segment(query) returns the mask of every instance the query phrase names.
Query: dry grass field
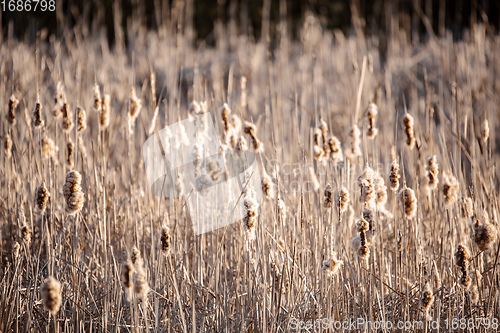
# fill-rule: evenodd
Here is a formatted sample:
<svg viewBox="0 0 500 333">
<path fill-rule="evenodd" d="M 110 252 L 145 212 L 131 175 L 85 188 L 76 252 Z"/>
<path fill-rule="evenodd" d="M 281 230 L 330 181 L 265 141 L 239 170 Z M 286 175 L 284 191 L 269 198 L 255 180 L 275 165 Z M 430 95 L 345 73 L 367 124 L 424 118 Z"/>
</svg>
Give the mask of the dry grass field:
<svg viewBox="0 0 500 333">
<path fill-rule="evenodd" d="M 500 210 L 499 188 L 500 136 L 500 37 L 478 23 L 458 42 L 449 34 L 413 44 L 408 33 L 394 25 L 387 38 L 386 52 L 381 53 L 377 36 L 365 36 L 356 19 L 351 34 L 323 29 L 318 18 L 306 13 L 298 41 L 290 39 L 283 24 L 276 27 L 276 45 L 235 34 L 231 26 L 215 25 L 215 47 L 191 46 L 189 33 L 175 33 L 170 25 L 151 32 L 132 21 L 127 30 L 115 32 L 128 40 L 110 48 L 103 34 L 92 34 L 80 25 L 56 38 L 40 33 L 34 45 L 9 37 L 0 43 L 0 332 L 279 332 L 300 331 L 417 332 L 439 332 L 496 332 L 500 315 L 498 226 Z M 241 195 L 249 207 L 245 220 L 196 236 L 184 198 L 156 198 L 149 189 L 142 153 L 143 144 L 154 132 L 188 117 L 190 108 L 196 113 L 209 112 L 221 141 L 229 148 L 254 150 L 261 143 L 257 156 L 266 196 L 257 210 L 248 192 Z M 192 102 L 206 102 L 206 107 L 194 108 Z M 351 320 L 364 325 L 342 327 Z"/>
</svg>

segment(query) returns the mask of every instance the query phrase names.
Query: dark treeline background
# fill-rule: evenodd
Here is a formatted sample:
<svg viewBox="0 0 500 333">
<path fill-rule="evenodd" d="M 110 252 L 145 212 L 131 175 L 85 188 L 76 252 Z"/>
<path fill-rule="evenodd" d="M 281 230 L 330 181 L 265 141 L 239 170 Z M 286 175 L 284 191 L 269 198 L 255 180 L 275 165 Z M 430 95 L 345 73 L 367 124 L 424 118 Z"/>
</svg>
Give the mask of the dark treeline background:
<svg viewBox="0 0 500 333">
<path fill-rule="evenodd" d="M 64 28 L 72 28 L 80 24 L 85 33 L 105 32 L 111 45 L 115 40 L 115 28 L 119 23 L 125 32 L 130 22 L 139 22 L 151 29 L 168 26 L 178 31 L 185 31 L 185 27 L 191 27 L 194 40 L 211 45 L 214 41 L 214 24 L 219 21 L 225 23 L 234 22 L 233 26 L 242 33 L 260 38 L 263 23 L 268 22 L 270 37 L 276 31 L 277 23 L 286 22 L 287 32 L 296 39 L 306 11 L 310 11 L 320 17 L 323 26 L 328 29 L 339 29 L 347 34 L 352 28 L 354 19 L 360 18 L 360 25 L 366 34 L 386 34 L 391 21 L 387 17 L 396 18 L 400 29 L 406 30 L 413 40 L 427 37 L 430 32 L 442 36 L 446 30 L 452 31 L 454 39 L 461 39 L 464 30 L 477 22 L 485 23 L 488 32 L 495 33 L 499 30 L 500 14 L 500 0 L 494 0 L 340 0 L 312 0 L 306 1 L 290 0 L 101 0 L 56 0 L 56 12 L 1 12 L 1 40 L 10 34 L 20 39 L 34 42 L 37 31 L 43 30 L 49 35 L 60 35 Z M 10 0 L 5 0 L 7 9 Z"/>
</svg>

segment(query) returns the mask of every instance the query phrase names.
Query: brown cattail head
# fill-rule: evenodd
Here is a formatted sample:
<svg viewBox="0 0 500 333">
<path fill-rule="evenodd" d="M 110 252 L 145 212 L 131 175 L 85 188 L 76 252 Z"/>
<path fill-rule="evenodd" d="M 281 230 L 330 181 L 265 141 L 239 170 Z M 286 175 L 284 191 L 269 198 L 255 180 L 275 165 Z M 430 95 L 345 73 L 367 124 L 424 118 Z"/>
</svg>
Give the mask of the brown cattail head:
<svg viewBox="0 0 500 333">
<path fill-rule="evenodd" d="M 341 144 L 338 138 L 334 136 L 331 136 L 328 140 L 328 145 L 330 154 L 330 158 L 335 165 L 343 160 L 343 152 L 341 146 Z"/>
<path fill-rule="evenodd" d="M 256 132 L 256 126 L 253 124 L 249 122 L 245 121 L 244 124 L 244 133 L 248 135 L 249 135 L 252 146 L 255 151 L 261 151 L 262 149 L 262 144 L 257 137 Z"/>
<path fill-rule="evenodd" d="M 231 128 L 230 121 L 229 117 L 231 113 L 231 109 L 227 103 L 224 103 L 220 110 L 223 127 L 223 139 L 224 143 L 228 144 L 229 134 Z"/>
<path fill-rule="evenodd" d="M 76 111 L 77 117 L 77 128 L 78 132 L 82 132 L 83 131 L 87 128 L 86 119 L 86 113 L 84 109 L 80 107 L 77 107 Z"/>
<path fill-rule="evenodd" d="M 94 102 L 93 106 L 94 112 L 98 113 L 101 112 L 102 103 L 99 86 L 98 84 L 95 84 L 94 89 Z"/>
<path fill-rule="evenodd" d="M 170 232 L 168 226 L 164 225 L 163 225 L 161 229 L 161 235 L 160 239 L 162 252 L 166 255 L 168 255 L 170 251 L 171 247 Z"/>
<path fill-rule="evenodd" d="M 143 265 L 136 265 L 136 271 L 134 275 L 133 274 L 134 287 L 134 291 L 137 296 L 142 302 L 146 303 L 147 301 L 147 295 L 150 289 L 146 279 L 146 274 Z"/>
<path fill-rule="evenodd" d="M 135 271 L 134 267 L 131 261 L 127 259 L 122 265 L 121 280 L 125 293 L 127 301 L 129 301 L 130 302 L 132 294 L 133 282 L 133 275 Z"/>
<path fill-rule="evenodd" d="M 45 309 L 49 311 L 53 315 L 59 311 L 62 301 L 61 289 L 61 285 L 59 281 L 52 277 L 48 277 L 45 281 L 41 288 L 41 295 L 42 299 Z"/>
<path fill-rule="evenodd" d="M 364 209 L 362 212 L 362 217 L 369 225 L 369 230 L 372 234 L 373 235 L 378 229 L 378 225 L 375 219 L 374 213 L 375 212 L 370 209 Z"/>
<path fill-rule="evenodd" d="M 406 142 L 410 149 L 413 149 L 415 144 L 414 129 L 414 120 L 412 116 L 408 113 L 406 113 L 403 119 L 404 129 L 406 136 L 407 137 Z"/>
<path fill-rule="evenodd" d="M 16 261 L 19 256 L 21 246 L 20 245 L 16 240 L 15 242 L 12 249 L 12 254 L 14 261 L 15 259 Z"/>
<path fill-rule="evenodd" d="M 436 156 L 435 155 L 427 159 L 426 174 L 426 185 L 428 190 L 432 190 L 436 189 L 439 182 L 438 176 L 439 172 L 439 166 L 437 162 Z"/>
<path fill-rule="evenodd" d="M 390 183 L 390 187 L 393 192 L 397 191 L 399 187 L 399 181 L 400 177 L 399 172 L 399 165 L 397 161 L 394 147 L 392 147 L 391 152 L 392 158 L 392 162 L 390 166 L 389 179 Z"/>
<path fill-rule="evenodd" d="M 490 133 L 489 123 L 487 119 L 485 119 L 482 124 L 481 129 L 481 140 L 485 143 L 487 142 L 489 137 Z"/>
<path fill-rule="evenodd" d="M 385 182 L 382 176 L 377 172 L 374 173 L 373 182 L 375 194 L 375 202 L 377 206 L 378 207 L 383 208 L 387 200 L 387 188 L 385 184 Z"/>
<path fill-rule="evenodd" d="M 330 208 L 332 207 L 333 197 L 333 190 L 331 185 L 329 184 L 327 184 L 325 188 L 324 195 L 325 199 L 324 200 L 323 206 L 326 208 Z"/>
<path fill-rule="evenodd" d="M 40 128 L 44 126 L 45 124 L 44 120 L 42 118 L 42 106 L 41 102 L 37 99 L 33 110 L 32 119 L 33 126 L 36 128 Z"/>
<path fill-rule="evenodd" d="M 73 144 L 70 140 L 67 144 L 67 157 L 66 162 L 68 167 L 71 169 L 74 167 L 74 156 L 73 158 L 74 146 Z"/>
<path fill-rule="evenodd" d="M 370 255 L 370 251 L 369 247 L 365 244 L 366 245 L 360 245 L 357 251 L 357 256 L 358 254 L 359 258 L 364 260 L 368 259 L 369 255 Z"/>
<path fill-rule="evenodd" d="M 369 230 L 370 224 L 363 218 L 362 218 L 356 222 L 356 230 L 361 233 L 362 232 L 366 232 Z"/>
<path fill-rule="evenodd" d="M 63 86 L 60 80 L 57 84 L 56 88 L 56 92 L 54 98 L 55 106 L 54 104 L 53 111 L 53 115 L 56 119 L 60 117 L 62 113 L 62 109 L 66 100 L 66 96 L 65 95 Z"/>
<path fill-rule="evenodd" d="M 140 250 L 134 245 L 131 251 L 131 259 L 132 263 L 136 266 L 142 262 L 142 256 Z"/>
<path fill-rule="evenodd" d="M 457 200 L 459 192 L 459 185 L 458 181 L 455 177 L 451 172 L 448 171 L 443 174 L 443 191 L 445 203 L 446 205 L 450 205 L 452 204 Z"/>
<path fill-rule="evenodd" d="M 347 209 L 350 201 L 348 189 L 344 187 L 341 187 L 338 192 L 336 196 L 336 203 L 340 214 L 344 213 Z"/>
<path fill-rule="evenodd" d="M 73 215 L 79 212 L 82 208 L 84 204 L 84 194 L 82 190 L 81 183 L 82 177 L 80 173 L 76 170 L 72 170 L 67 173 L 66 177 L 66 181 L 63 187 L 63 194 L 66 201 L 66 205 L 65 210 L 69 215 Z"/>
<path fill-rule="evenodd" d="M 43 213 L 46 209 L 48 201 L 50 197 L 50 193 L 49 193 L 45 184 L 45 182 L 42 182 L 37 188 L 35 194 L 35 204 L 38 211 L 38 212 Z"/>
<path fill-rule="evenodd" d="M 474 214 L 473 203 L 472 199 L 469 197 L 462 197 L 461 204 L 462 219 L 463 218 L 471 218 L 473 215 Z"/>
<path fill-rule="evenodd" d="M 470 257 L 470 253 L 466 246 L 463 244 L 459 244 L 457 248 L 457 250 L 454 255 L 455 264 L 459 267 L 469 266 L 468 265 L 468 261 Z"/>
<path fill-rule="evenodd" d="M 417 200 L 414 192 L 412 189 L 405 186 L 403 189 L 401 189 L 398 195 L 398 199 L 400 203 L 401 209 L 405 215 L 407 219 L 411 219 L 416 216 L 415 215 L 417 210 Z"/>
<path fill-rule="evenodd" d="M 31 231 L 29 227 L 25 224 L 21 227 L 21 236 L 23 240 L 26 244 L 30 244 L 31 242 Z"/>
<path fill-rule="evenodd" d="M 427 311 L 429 310 L 433 303 L 434 299 L 433 293 L 429 283 L 426 283 L 424 290 L 423 289 L 420 301 L 420 305 Z"/>
<path fill-rule="evenodd" d="M 8 121 L 9 125 L 14 126 L 16 123 L 16 117 L 15 110 L 17 107 L 19 103 L 18 99 L 13 95 L 11 95 L 8 104 L 8 112 L 6 117 Z"/>
<path fill-rule="evenodd" d="M 490 249 L 492 245 L 497 239 L 497 231 L 495 227 L 489 222 L 489 218 L 487 213 L 485 210 L 483 213 L 483 222 L 481 222 L 476 216 L 473 225 L 473 239 L 476 244 L 481 251 L 486 251 Z"/>
<path fill-rule="evenodd" d="M 339 260 L 338 261 L 336 252 L 332 252 L 331 257 L 323 262 L 322 270 L 322 274 L 323 273 L 329 276 L 333 276 L 336 275 L 340 268 L 343 264 L 343 260 Z"/>
<path fill-rule="evenodd" d="M 376 127 L 375 123 L 376 117 L 378 113 L 378 108 L 376 104 L 374 103 L 369 103 L 369 104 L 366 111 L 367 129 L 367 136 L 372 139 L 378 134 L 378 130 Z"/>
<path fill-rule="evenodd" d="M 273 184 L 271 178 L 263 168 L 263 173 L 261 183 L 262 191 L 267 198 L 271 198 L 273 190 Z"/>
<path fill-rule="evenodd" d="M 107 94 L 103 96 L 103 98 L 101 104 L 99 116 L 99 124 L 101 129 L 105 129 L 109 126 L 111 107 L 111 99 L 110 95 Z"/>
<path fill-rule="evenodd" d="M 352 128 L 349 130 L 348 134 L 347 147 L 345 150 L 345 154 L 348 159 L 353 160 L 362 155 L 362 154 L 360 146 L 360 141 L 361 143 L 360 136 L 361 132 L 356 124 L 354 124 Z"/>
<path fill-rule="evenodd" d="M 253 240 L 255 237 L 255 227 L 257 215 L 257 210 L 258 204 L 256 198 L 256 193 L 250 182 L 248 182 L 247 185 L 243 191 L 243 203 L 245 211 L 245 215 L 243 220 L 246 228 L 247 236 L 249 240 Z"/>
<path fill-rule="evenodd" d="M 8 133 L 5 138 L 4 144 L 5 154 L 6 158 L 9 159 L 12 157 L 12 149 L 13 143 L 10 135 Z"/>
<path fill-rule="evenodd" d="M 73 117 L 68 102 L 64 102 L 62 109 L 62 126 L 63 130 L 65 133 L 69 133 L 73 128 L 74 127 L 74 123 L 72 119 Z"/>
<path fill-rule="evenodd" d="M 128 102 L 129 124 L 129 129 L 130 133 L 134 133 L 133 132 L 134 123 L 136 119 L 141 111 L 141 100 L 137 97 L 136 93 L 135 88 L 132 88 L 130 94 L 129 102 Z"/>
</svg>

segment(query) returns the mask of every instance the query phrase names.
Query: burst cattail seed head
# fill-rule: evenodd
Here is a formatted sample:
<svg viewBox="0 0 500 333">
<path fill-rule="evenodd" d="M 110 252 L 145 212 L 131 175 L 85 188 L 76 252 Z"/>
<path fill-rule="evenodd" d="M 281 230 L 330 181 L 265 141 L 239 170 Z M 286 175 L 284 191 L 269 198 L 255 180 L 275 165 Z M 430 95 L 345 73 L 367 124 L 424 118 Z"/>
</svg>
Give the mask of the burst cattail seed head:
<svg viewBox="0 0 500 333">
<path fill-rule="evenodd" d="M 376 117 L 378 113 L 378 108 L 376 104 L 374 103 L 369 103 L 369 104 L 366 111 L 366 118 L 368 127 L 367 132 L 367 136 L 372 139 L 378 134 L 378 130 L 376 127 L 375 123 Z"/>
<path fill-rule="evenodd" d="M 50 197 L 50 193 L 49 193 L 45 184 L 45 182 L 42 182 L 37 188 L 35 194 L 35 202 L 37 210 L 41 213 L 43 213 L 46 209 L 48 201 Z"/>
<path fill-rule="evenodd" d="M 444 173 L 443 178 L 443 191 L 445 203 L 446 205 L 450 205 L 454 203 L 457 199 L 458 198 L 459 186 L 458 180 L 455 177 L 451 172 L 448 171 Z"/>
<path fill-rule="evenodd" d="M 272 181 L 270 177 L 266 172 L 267 171 L 263 170 L 263 174 L 261 182 L 262 191 L 267 198 L 270 198 L 272 194 L 273 189 L 273 185 Z"/>
<path fill-rule="evenodd" d="M 48 277 L 45 281 L 41 288 L 41 295 L 42 299 L 45 309 L 49 311 L 53 315 L 59 311 L 62 301 L 61 289 L 61 285 L 59 281 L 52 277 Z"/>
<path fill-rule="evenodd" d="M 68 133 L 73 129 L 74 125 L 74 123 L 72 119 L 73 117 L 70 108 L 69 104 L 65 101 L 62 108 L 62 127 L 64 132 Z"/>
<path fill-rule="evenodd" d="M 433 303 L 434 299 L 433 293 L 429 283 L 426 283 L 425 287 L 422 293 L 422 295 L 420 301 L 420 305 L 427 311 L 429 310 Z"/>
<path fill-rule="evenodd" d="M 357 180 L 361 191 L 360 202 L 370 207 L 374 207 L 376 195 L 375 191 L 374 182 L 375 172 L 371 168 L 367 166 L 360 175 Z"/>
<path fill-rule="evenodd" d="M 399 187 L 399 181 L 400 177 L 399 172 L 399 165 L 397 161 L 394 146 L 391 150 L 392 160 L 392 162 L 390 166 L 389 175 L 389 179 L 390 187 L 393 192 L 397 191 Z"/>
<path fill-rule="evenodd" d="M 162 252 L 166 255 L 168 255 L 170 251 L 171 248 L 170 233 L 168 226 L 164 225 L 163 225 L 161 229 L 161 235 L 160 239 Z"/>
<path fill-rule="evenodd" d="M 336 198 L 336 203 L 340 214 L 344 213 L 347 209 L 350 201 L 349 194 L 348 190 L 344 187 L 341 187 L 338 192 Z"/>
<path fill-rule="evenodd" d="M 101 107 L 98 109 L 100 110 L 99 117 L 99 124 L 101 129 L 106 129 L 109 125 L 110 116 L 111 108 L 111 99 L 110 95 L 105 94 L 107 95 L 104 95 L 102 100 Z"/>
<path fill-rule="evenodd" d="M 21 236 L 23 240 L 26 244 L 30 244 L 31 242 L 31 232 L 30 228 L 26 225 L 23 225 L 22 229 L 21 227 Z"/>
<path fill-rule="evenodd" d="M 348 159 L 353 160 L 358 157 L 362 155 L 360 144 L 361 140 L 360 139 L 360 135 L 361 133 L 357 125 L 354 124 L 352 128 L 348 131 L 347 149 L 345 150 L 345 154 Z"/>
<path fill-rule="evenodd" d="M 406 217 L 406 218 L 410 219 L 414 217 L 416 213 L 417 207 L 417 200 L 414 192 L 411 188 L 405 187 L 401 189 L 398 195 L 398 199 L 400 203 L 401 208 Z"/>
<path fill-rule="evenodd" d="M 93 106 L 94 112 L 99 113 L 101 112 L 102 103 L 101 98 L 100 92 L 99 85 L 96 84 L 94 87 L 94 102 Z"/>
<path fill-rule="evenodd" d="M 331 208 L 333 200 L 333 190 L 331 185 L 329 184 L 327 184 L 325 188 L 324 195 L 325 197 L 323 205 L 326 208 Z"/>
<path fill-rule="evenodd" d="M 322 273 L 323 273 L 329 276 L 333 276 L 336 275 L 340 268 L 343 264 L 343 260 L 338 260 L 335 252 L 333 252 L 330 258 L 324 261 L 322 268 Z"/>
<path fill-rule="evenodd" d="M 492 245 L 497 239 L 497 230 L 489 221 L 488 215 L 486 211 L 483 212 L 483 223 L 476 217 L 473 226 L 473 239 L 476 244 L 481 251 L 486 251 L 490 249 Z"/>
<path fill-rule="evenodd" d="M 66 181 L 63 187 L 63 194 L 66 201 L 66 205 L 65 210 L 69 215 L 73 215 L 79 212 L 82 208 L 84 204 L 84 194 L 82 190 L 81 184 L 82 176 L 78 171 L 72 170 L 67 173 L 66 177 Z"/>
<path fill-rule="evenodd" d="M 77 128 L 78 132 L 82 132 L 83 131 L 87 128 L 86 119 L 86 113 L 84 109 L 80 107 L 77 107 L 76 111 L 77 117 Z"/>
<path fill-rule="evenodd" d="M 435 155 L 427 159 L 426 174 L 427 184 L 428 190 L 432 190 L 436 189 L 439 182 L 438 176 L 439 172 L 439 166 L 438 166 L 436 157 Z"/>
</svg>

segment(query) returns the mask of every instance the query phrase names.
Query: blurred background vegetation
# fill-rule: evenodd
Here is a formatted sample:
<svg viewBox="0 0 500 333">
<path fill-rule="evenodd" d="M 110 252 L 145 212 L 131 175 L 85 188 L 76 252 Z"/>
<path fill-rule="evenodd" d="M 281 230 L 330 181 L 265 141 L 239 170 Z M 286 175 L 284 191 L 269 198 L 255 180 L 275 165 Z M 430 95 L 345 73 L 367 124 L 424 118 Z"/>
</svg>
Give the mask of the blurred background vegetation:
<svg viewBox="0 0 500 333">
<path fill-rule="evenodd" d="M 262 29 L 268 21 L 268 35 L 274 38 L 279 23 L 286 22 L 286 32 L 297 39 L 299 29 L 303 23 L 304 13 L 311 12 L 319 17 L 323 26 L 328 29 L 339 29 L 348 34 L 353 26 L 354 19 L 366 34 L 377 34 L 382 36 L 388 33 L 388 27 L 396 21 L 399 29 L 407 31 L 413 40 L 427 37 L 431 29 L 436 35 L 443 35 L 447 29 L 452 32 L 455 39 L 460 39 L 465 28 L 476 22 L 484 22 L 489 33 L 495 33 L 499 30 L 500 14 L 500 1 L 496 0 L 313 0 L 306 1 L 289 0 L 56 0 L 57 12 L 1 12 L 1 37 L 5 38 L 9 34 L 23 40 L 34 42 L 37 31 L 43 31 L 48 35 L 61 35 L 64 28 L 73 28 L 81 24 L 83 34 L 106 33 L 111 45 L 116 41 L 115 31 L 118 23 L 126 32 L 128 25 L 138 21 L 152 30 L 166 25 L 181 30 L 191 26 L 193 33 L 193 42 L 211 45 L 214 41 L 214 27 L 216 22 L 222 22 L 243 33 L 259 39 L 262 35 Z M 127 35 L 123 41 L 127 43 Z"/>
</svg>

